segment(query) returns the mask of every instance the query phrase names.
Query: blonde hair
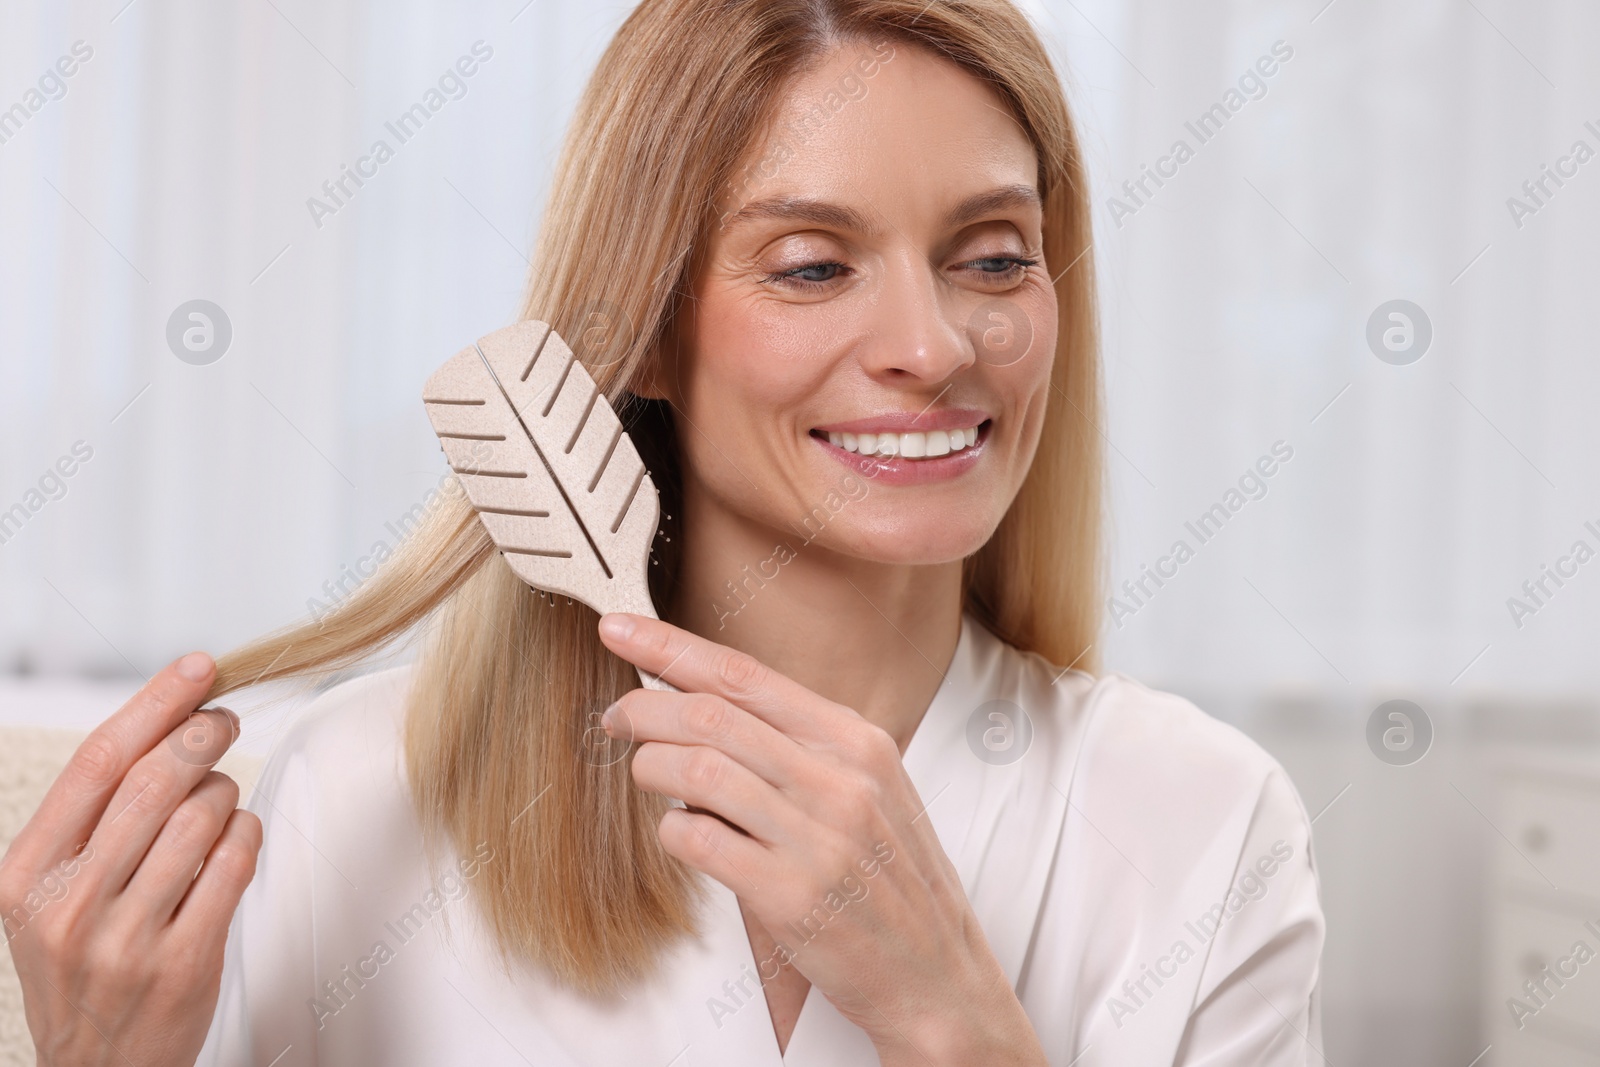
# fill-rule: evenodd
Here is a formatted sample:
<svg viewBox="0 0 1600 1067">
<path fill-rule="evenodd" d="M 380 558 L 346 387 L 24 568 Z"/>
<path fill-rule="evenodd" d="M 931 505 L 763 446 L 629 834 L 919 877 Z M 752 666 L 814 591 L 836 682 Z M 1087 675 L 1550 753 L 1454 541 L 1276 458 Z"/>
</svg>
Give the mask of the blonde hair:
<svg viewBox="0 0 1600 1067">
<path fill-rule="evenodd" d="M 1079 145 L 1057 74 L 1029 21 L 1006 0 L 643 0 L 613 38 L 581 98 L 555 173 L 521 316 L 549 321 L 571 343 L 622 416 L 661 491 L 666 534 L 681 520 L 671 410 L 630 392 L 677 314 L 721 192 L 733 186 L 735 164 L 769 125 L 785 83 L 846 41 L 922 47 L 959 65 L 1001 95 L 1036 148 L 1044 207 L 1045 262 L 1054 270 L 1060 320 L 1047 411 L 1032 469 L 992 538 L 963 565 L 964 606 L 1004 641 L 1063 665 L 1094 671 L 1100 592 L 1101 450 L 1089 201 Z M 431 856 L 446 842 L 465 856 L 487 843 L 496 855 L 475 880 L 474 894 L 503 955 L 531 960 L 574 989 L 605 992 L 649 973 L 669 943 L 696 930 L 697 877 L 663 851 L 655 833 L 666 802 L 633 786 L 627 761 L 594 758 L 592 714 L 638 683 L 633 670 L 599 643 L 592 610 L 538 596 L 511 573 L 461 492 L 444 493 L 381 570 L 323 618 L 270 634 L 221 657 L 212 697 L 261 681 L 328 673 L 355 665 L 425 620 L 431 624 L 408 698 L 405 753 L 410 784 Z M 674 539 L 658 538 L 651 593 L 664 605 L 675 573 Z M 585 343 L 594 313 L 612 320 L 609 342 Z"/>
</svg>

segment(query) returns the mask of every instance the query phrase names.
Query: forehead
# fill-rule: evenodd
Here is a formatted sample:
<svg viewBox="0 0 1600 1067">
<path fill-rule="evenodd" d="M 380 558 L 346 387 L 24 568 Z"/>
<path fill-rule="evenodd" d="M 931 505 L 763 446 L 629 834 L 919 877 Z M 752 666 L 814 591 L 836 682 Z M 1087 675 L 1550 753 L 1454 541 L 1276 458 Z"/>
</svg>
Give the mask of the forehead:
<svg viewBox="0 0 1600 1067">
<path fill-rule="evenodd" d="M 781 89 L 772 121 L 741 158 L 720 204 L 725 221 L 753 201 L 785 196 L 822 198 L 890 215 L 941 218 L 948 213 L 951 202 L 997 186 L 1036 185 L 1038 157 L 1001 95 L 952 62 L 900 41 L 848 41 Z"/>
</svg>

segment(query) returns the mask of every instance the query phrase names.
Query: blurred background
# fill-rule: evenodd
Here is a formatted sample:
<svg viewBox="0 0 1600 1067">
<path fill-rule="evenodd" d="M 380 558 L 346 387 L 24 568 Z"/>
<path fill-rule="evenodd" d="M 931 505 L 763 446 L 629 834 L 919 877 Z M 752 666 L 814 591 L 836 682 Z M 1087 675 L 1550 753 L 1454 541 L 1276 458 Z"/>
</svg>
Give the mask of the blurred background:
<svg viewBox="0 0 1600 1067">
<path fill-rule="evenodd" d="M 1105 339 L 1112 530 L 1105 664 L 1186 696 L 1257 738 L 1288 767 L 1311 814 L 1329 929 L 1323 979 L 1325 1062 L 1409 1067 L 1600 1063 L 1600 962 L 1535 997 L 1524 986 L 1583 942 L 1600 951 L 1600 662 L 1592 651 L 1600 615 L 1600 361 L 1595 360 L 1600 270 L 1600 8 L 1573 0 L 1297 0 L 1291 3 L 1032 0 L 1025 5 L 1058 61 L 1081 125 L 1093 179 Z M 218 652 L 349 594 L 447 471 L 419 399 L 423 378 L 462 344 L 512 320 L 561 133 L 590 69 L 630 4 L 547 0 L 407 5 L 300 0 L 74 0 L 0 5 L 0 722 L 81 729 L 105 717 L 158 666 L 190 647 Z M 388 129 L 464 57 L 472 60 L 419 129 Z M 393 150 L 349 195 L 328 190 L 382 138 Z M 245 744 L 265 752 L 281 715 L 253 719 Z"/>
</svg>

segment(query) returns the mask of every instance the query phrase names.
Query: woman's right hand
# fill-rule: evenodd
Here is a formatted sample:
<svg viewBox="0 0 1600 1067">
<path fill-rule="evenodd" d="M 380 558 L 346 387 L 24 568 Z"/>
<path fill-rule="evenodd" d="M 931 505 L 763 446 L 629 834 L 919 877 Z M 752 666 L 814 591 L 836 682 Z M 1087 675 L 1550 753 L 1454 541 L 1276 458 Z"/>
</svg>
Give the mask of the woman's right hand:
<svg viewBox="0 0 1600 1067">
<path fill-rule="evenodd" d="M 209 769 L 238 736 L 238 716 L 222 709 L 196 710 L 210 688 L 215 668 L 210 656 L 196 651 L 165 667 L 82 743 L 0 863 L 0 916 L 22 986 L 28 1023 L 41 1066 L 114 1064 L 125 1067 L 192 1065 L 202 1048 L 218 997 L 229 922 L 254 871 L 263 833 L 256 815 L 236 808 L 240 791 L 233 779 Z"/>
</svg>

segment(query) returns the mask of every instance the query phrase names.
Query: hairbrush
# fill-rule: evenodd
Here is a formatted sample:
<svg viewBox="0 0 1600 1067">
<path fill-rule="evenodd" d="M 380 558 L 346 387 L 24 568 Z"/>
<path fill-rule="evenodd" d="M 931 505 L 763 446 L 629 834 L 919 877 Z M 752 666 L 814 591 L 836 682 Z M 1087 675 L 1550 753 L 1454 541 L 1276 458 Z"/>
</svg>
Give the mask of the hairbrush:
<svg viewBox="0 0 1600 1067">
<path fill-rule="evenodd" d="M 600 613 L 623 611 L 657 618 L 648 587 L 648 564 L 659 520 L 659 495 L 637 450 L 606 397 L 563 339 L 545 321 L 527 320 L 489 334 L 452 356 L 427 380 L 423 394 L 426 410 L 446 457 L 492 540 L 515 574 L 533 588 L 578 600 Z M 641 683 L 652 689 L 674 690 L 670 684 L 640 668 Z"/>
</svg>

